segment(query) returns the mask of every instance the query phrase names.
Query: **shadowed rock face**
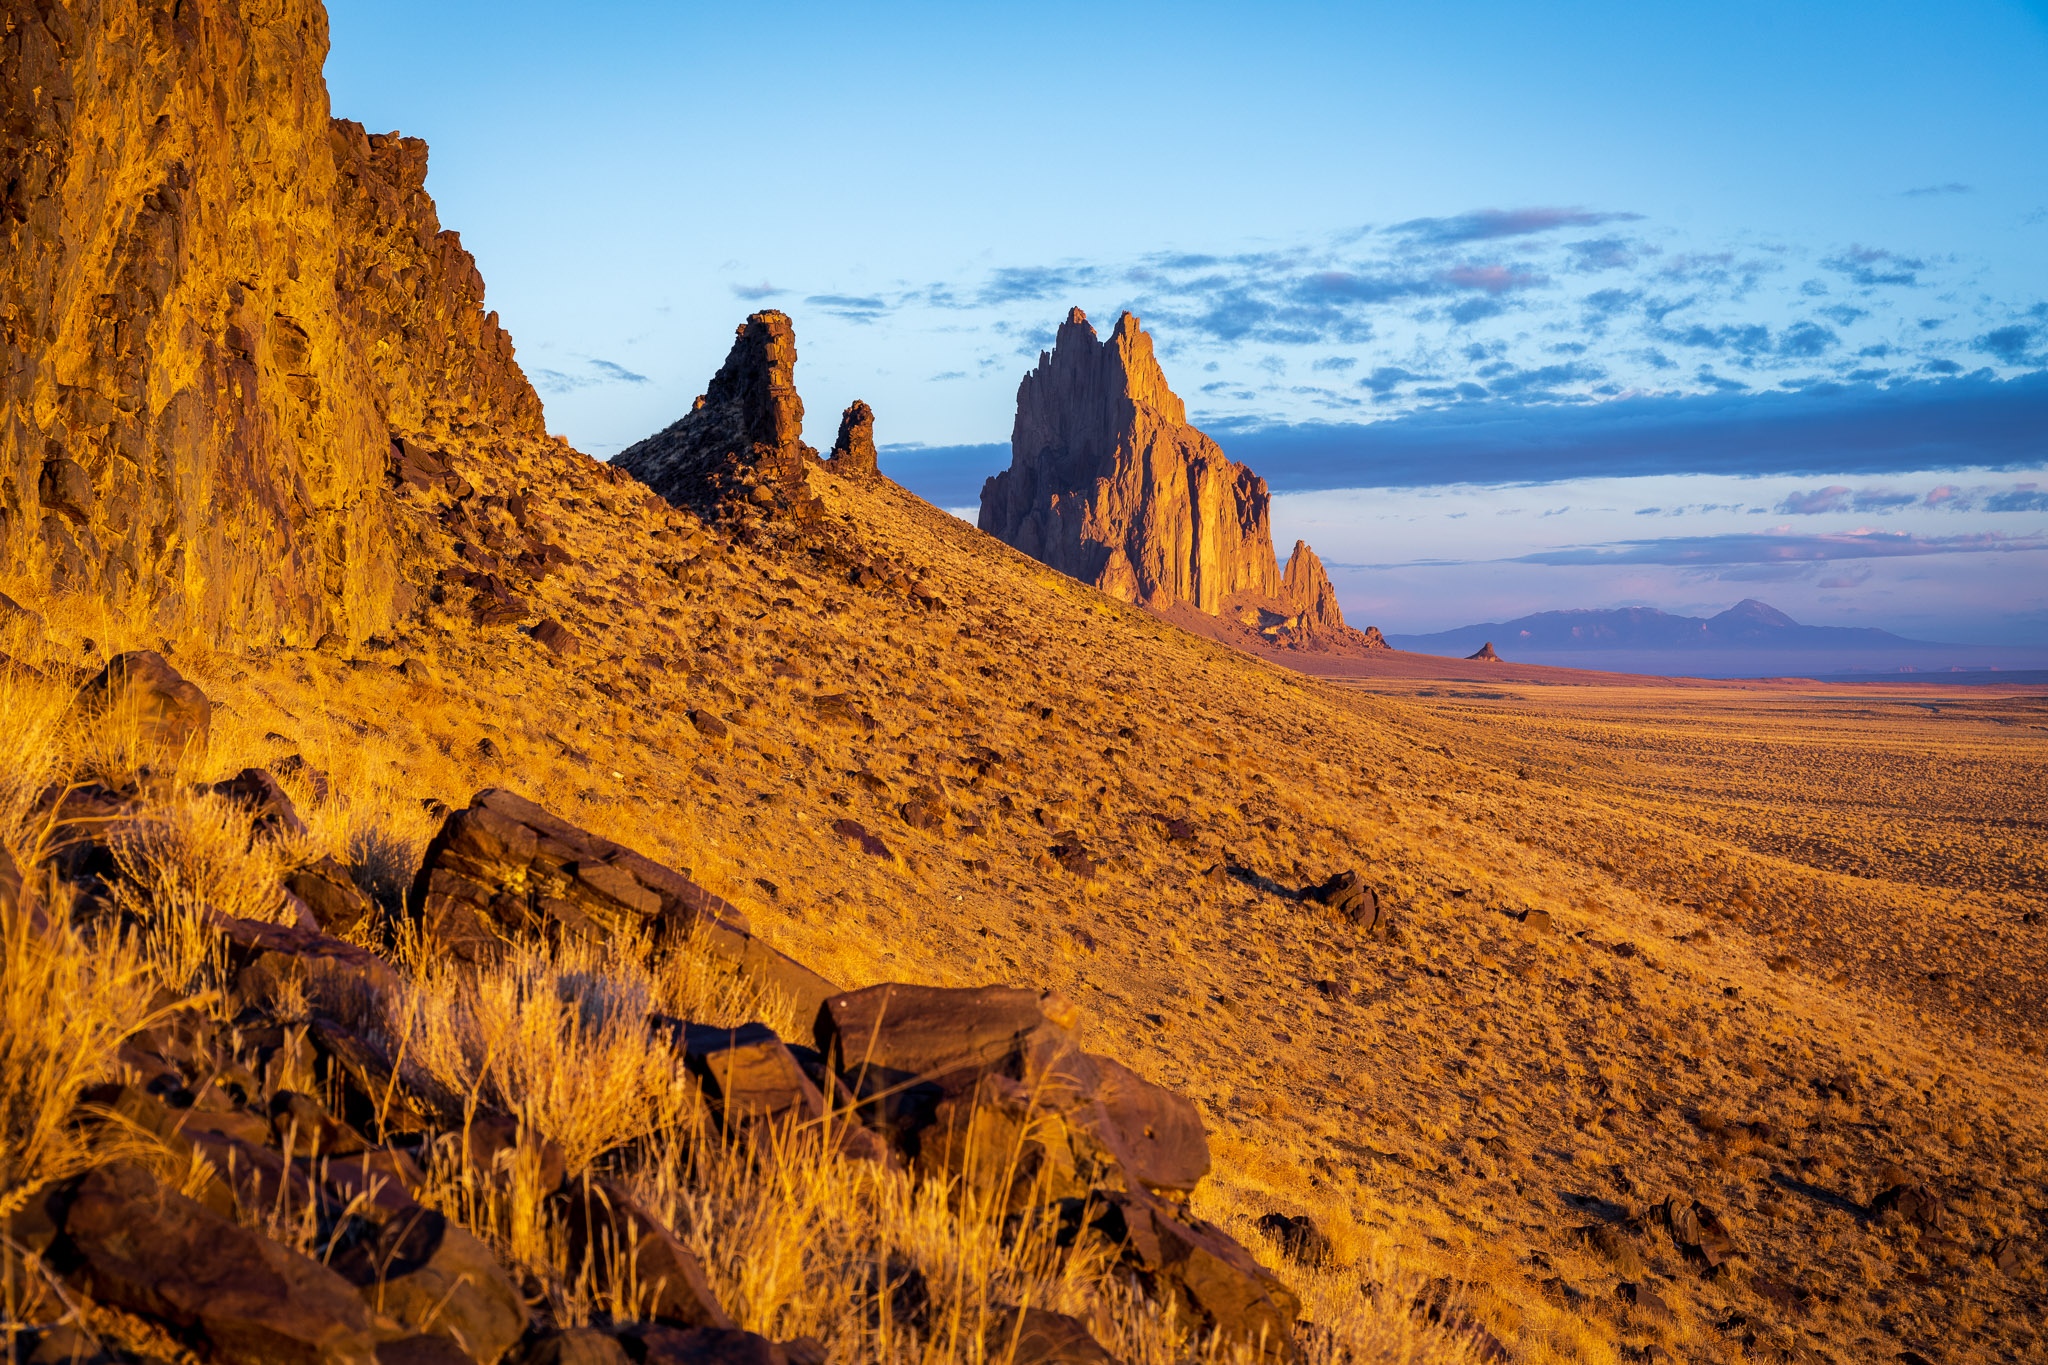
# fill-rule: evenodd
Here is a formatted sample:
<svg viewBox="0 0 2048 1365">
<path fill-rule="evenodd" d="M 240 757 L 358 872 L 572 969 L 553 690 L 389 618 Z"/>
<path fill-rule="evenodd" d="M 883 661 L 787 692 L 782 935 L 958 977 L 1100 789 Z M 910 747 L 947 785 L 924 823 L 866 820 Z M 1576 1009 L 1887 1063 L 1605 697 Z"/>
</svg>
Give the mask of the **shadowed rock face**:
<svg viewBox="0 0 2048 1365">
<path fill-rule="evenodd" d="M 7 560 L 53 586 L 92 594 L 159 630 L 307 643 L 329 631 L 358 638 L 386 625 L 404 604 L 390 501 L 379 496 L 394 433 L 443 447 L 488 424 L 495 438 L 543 436 L 541 410 L 494 315 L 481 312 L 482 282 L 455 234 L 441 231 L 425 192 L 426 145 L 329 119 L 322 72 L 327 18 L 315 0 L 282 0 L 259 11 L 244 0 L 190 0 L 174 8 L 132 0 L 84 0 L 67 6 L 13 7 L 0 70 L 0 393 L 0 537 Z"/>
<path fill-rule="evenodd" d="M 1028 555 L 1125 600 L 1157 608 L 1179 601 L 1214 616 L 1228 598 L 1243 591 L 1276 598 L 1282 586 L 1269 528 L 1270 495 L 1264 481 L 1187 423 L 1184 405 L 1169 387 L 1135 315 L 1123 314 L 1106 343 L 1102 341 L 1077 307 L 1058 331 L 1055 347 L 1020 384 L 1010 469 L 986 481 L 978 525 Z"/>
<path fill-rule="evenodd" d="M 738 329 L 726 360 L 690 412 L 660 432 L 623 450 L 612 463 L 643 481 L 673 504 L 715 513 L 746 502 L 754 487 L 790 489 L 802 481 L 805 457 L 816 454 L 800 442 L 804 409 L 792 378 L 797 355 L 791 319 L 779 310 L 754 313 Z"/>
</svg>

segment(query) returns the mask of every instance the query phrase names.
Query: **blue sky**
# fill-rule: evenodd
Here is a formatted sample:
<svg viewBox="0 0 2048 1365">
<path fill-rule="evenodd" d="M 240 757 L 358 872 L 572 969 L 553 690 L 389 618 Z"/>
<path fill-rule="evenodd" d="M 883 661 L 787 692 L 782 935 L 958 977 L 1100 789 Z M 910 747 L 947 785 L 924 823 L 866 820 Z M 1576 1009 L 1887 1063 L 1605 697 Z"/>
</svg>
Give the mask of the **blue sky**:
<svg viewBox="0 0 2048 1365">
<path fill-rule="evenodd" d="M 942 505 L 970 506 L 980 479 L 1005 463 L 1015 385 L 1070 304 L 1107 326 L 1121 307 L 1140 312 L 1195 419 L 1275 484 L 1277 537 L 1315 541 L 1352 616 L 1415 632 L 1547 608 L 1639 604 L 1697 611 L 1760 595 L 1802 619 L 1961 640 L 2048 640 L 2048 6 L 2037 4 L 990 6 L 399 5 L 336 0 L 328 77 L 336 114 L 427 138 L 444 223 L 461 230 L 561 434 L 603 457 L 685 411 L 750 309 L 779 306 L 795 317 L 813 442 L 825 443 L 846 401 L 871 401 L 888 468 Z"/>
</svg>

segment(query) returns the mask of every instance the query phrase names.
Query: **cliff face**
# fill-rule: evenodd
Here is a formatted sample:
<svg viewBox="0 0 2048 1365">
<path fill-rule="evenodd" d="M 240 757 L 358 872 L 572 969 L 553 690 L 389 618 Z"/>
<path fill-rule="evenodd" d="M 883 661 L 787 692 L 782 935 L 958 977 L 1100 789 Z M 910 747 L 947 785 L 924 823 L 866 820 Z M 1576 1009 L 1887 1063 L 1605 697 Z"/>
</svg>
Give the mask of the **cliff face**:
<svg viewBox="0 0 2048 1365">
<path fill-rule="evenodd" d="M 1030 556 L 1127 600 L 1158 608 L 1179 601 L 1211 616 L 1221 612 L 1226 599 L 1243 592 L 1277 597 L 1281 582 L 1268 528 L 1270 496 L 1262 478 L 1227 458 L 1211 439 L 1187 424 L 1184 405 L 1170 389 L 1135 315 L 1125 313 L 1104 343 L 1077 307 L 1058 331 L 1055 347 L 1020 384 L 1010 469 L 986 481 L 978 525 Z"/>
<path fill-rule="evenodd" d="M 624 449 L 611 463 L 643 481 L 671 503 L 725 516 L 746 505 L 804 501 L 800 488 L 812 451 L 801 442 L 804 408 L 793 381 L 797 354 L 792 321 L 781 311 L 769 310 L 751 315 L 737 330 L 728 356 L 690 412 L 660 432 Z"/>
<path fill-rule="evenodd" d="M 330 631 L 357 638 L 386 625 L 408 596 L 396 569 L 397 513 L 383 494 L 394 434 L 442 447 L 543 435 L 540 404 L 513 361 L 509 338 L 481 308 L 482 282 L 455 234 L 441 231 L 424 190 L 425 144 L 330 121 L 322 74 L 327 18 L 316 0 L 182 0 L 176 7 L 136 0 L 5 1 L 0 70 L 0 537 L 10 570 L 36 588 L 84 592 L 160 632 L 303 643 Z"/>
</svg>

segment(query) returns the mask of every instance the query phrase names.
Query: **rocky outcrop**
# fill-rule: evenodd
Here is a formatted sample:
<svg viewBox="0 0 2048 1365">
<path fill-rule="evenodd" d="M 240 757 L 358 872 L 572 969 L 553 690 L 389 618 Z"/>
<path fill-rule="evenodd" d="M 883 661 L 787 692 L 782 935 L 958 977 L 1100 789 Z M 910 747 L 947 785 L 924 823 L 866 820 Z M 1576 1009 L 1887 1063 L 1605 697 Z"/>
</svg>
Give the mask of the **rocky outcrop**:
<svg viewBox="0 0 2048 1365">
<path fill-rule="evenodd" d="M 879 476 L 878 456 L 873 437 L 874 415 L 870 406 L 863 401 L 857 400 L 844 411 L 829 461 L 830 468 L 844 476 L 859 480 L 871 480 Z"/>
<path fill-rule="evenodd" d="M 424 190 L 425 144 L 329 120 L 322 70 L 327 22 L 318 0 L 191 0 L 172 9 L 138 0 L 83 0 L 67 6 L 10 6 L 0 64 L 0 532 L 7 560 L 53 588 L 90 594 L 150 628 L 266 642 L 365 637 L 406 606 L 391 504 L 380 496 L 395 434 L 440 446 L 542 435 L 540 407 L 495 316 L 482 311 L 483 284 L 455 233 L 441 231 Z"/>
<path fill-rule="evenodd" d="M 1298 542 L 1283 575 L 1275 559 L 1270 526 L 1270 494 L 1264 480 L 1187 422 L 1184 403 L 1171 391 L 1135 314 L 1123 313 L 1105 343 L 1076 307 L 1058 331 L 1054 348 L 1020 384 L 1010 467 L 984 483 L 979 527 L 1030 556 L 1118 597 L 1159 611 L 1185 607 L 1212 618 L 1229 614 L 1272 643 L 1298 648 L 1384 648 L 1377 635 L 1347 628 L 1326 572 L 1306 543 Z"/>
<path fill-rule="evenodd" d="M 1480 649 L 1467 657 L 1468 661 L 1502 662 L 1500 656 L 1495 652 L 1492 642 L 1488 641 L 1484 643 Z"/>
<path fill-rule="evenodd" d="M 793 381 L 797 354 L 792 321 L 781 311 L 769 310 L 751 315 L 738 329 L 726 360 L 690 412 L 660 432 L 626 448 L 612 463 L 641 480 L 671 503 L 730 520 L 749 507 L 801 507 L 809 500 L 802 486 L 808 463 L 817 453 L 801 441 L 804 408 Z"/>
<path fill-rule="evenodd" d="M 985 482 L 979 527 L 1036 559 L 1128 601 L 1158 608 L 1183 602 L 1210 616 L 1220 614 L 1227 599 L 1244 591 L 1276 598 L 1282 586 L 1269 528 L 1270 495 L 1264 481 L 1187 423 L 1184 404 L 1170 389 L 1135 314 L 1123 313 L 1107 341 L 1101 341 L 1078 307 L 1058 330 L 1055 346 L 1020 383 L 1010 468 Z"/>
</svg>

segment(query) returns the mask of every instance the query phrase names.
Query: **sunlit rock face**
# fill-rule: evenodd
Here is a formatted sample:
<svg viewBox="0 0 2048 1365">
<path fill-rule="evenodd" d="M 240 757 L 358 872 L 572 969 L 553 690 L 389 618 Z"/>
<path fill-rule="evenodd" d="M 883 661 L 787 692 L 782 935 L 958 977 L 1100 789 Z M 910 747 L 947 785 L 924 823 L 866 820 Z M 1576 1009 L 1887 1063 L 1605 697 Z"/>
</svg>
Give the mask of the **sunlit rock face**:
<svg viewBox="0 0 2048 1365">
<path fill-rule="evenodd" d="M 1020 384 L 1010 467 L 983 486 L 979 525 L 1026 554 L 1122 598 L 1158 608 L 1179 601 L 1209 615 L 1220 614 L 1226 599 L 1242 591 L 1277 597 L 1281 584 L 1269 528 L 1270 495 L 1264 481 L 1187 422 L 1184 405 L 1169 387 L 1136 316 L 1125 312 L 1104 342 L 1077 307 L 1059 329 L 1055 345 Z"/>
<path fill-rule="evenodd" d="M 517 366 L 471 259 L 425 195 L 426 145 L 330 118 L 321 70 L 327 47 L 326 12 L 313 0 L 185 0 L 176 7 L 137 0 L 84 0 L 68 5 L 14 6 L 0 55 L 0 537 L 9 566 L 46 586 L 98 596 L 127 618 L 172 633 L 290 642 L 370 634 L 406 605 L 393 501 L 383 494 L 395 436 L 437 448 L 544 436 L 540 403 Z"/>
<path fill-rule="evenodd" d="M 1270 529 L 1270 494 L 1264 480 L 1187 422 L 1184 403 L 1172 392 L 1136 316 L 1124 313 L 1105 342 L 1076 307 L 1058 331 L 1054 347 L 1020 383 L 1010 468 L 984 483 L 979 527 L 1034 558 L 1129 602 L 1163 611 L 1183 605 L 1212 618 L 1225 615 L 1276 644 L 1301 647 L 1319 643 L 1371 648 L 1378 639 L 1346 628 L 1329 578 L 1311 549 L 1298 541 L 1284 574 L 1276 561 Z"/>
</svg>

